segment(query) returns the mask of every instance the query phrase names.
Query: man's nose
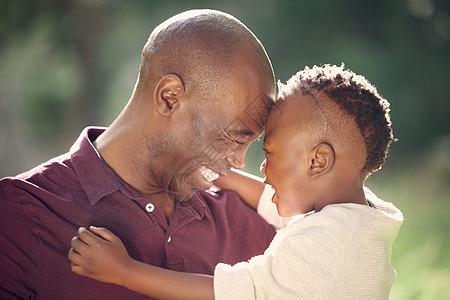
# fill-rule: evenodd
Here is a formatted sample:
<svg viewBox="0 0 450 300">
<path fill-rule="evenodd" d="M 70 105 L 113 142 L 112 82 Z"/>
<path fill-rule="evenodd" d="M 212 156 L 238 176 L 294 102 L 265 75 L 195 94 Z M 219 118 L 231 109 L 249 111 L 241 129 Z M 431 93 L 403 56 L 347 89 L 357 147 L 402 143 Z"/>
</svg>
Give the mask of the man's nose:
<svg viewBox="0 0 450 300">
<path fill-rule="evenodd" d="M 242 169 L 245 165 L 245 157 L 247 148 L 243 148 L 245 149 L 234 149 L 232 153 L 226 158 L 227 161 L 233 168 L 238 169 Z"/>
<path fill-rule="evenodd" d="M 264 159 L 264 160 L 261 164 L 260 168 L 260 172 L 264 175 L 265 175 L 266 163 L 266 159 Z"/>
</svg>

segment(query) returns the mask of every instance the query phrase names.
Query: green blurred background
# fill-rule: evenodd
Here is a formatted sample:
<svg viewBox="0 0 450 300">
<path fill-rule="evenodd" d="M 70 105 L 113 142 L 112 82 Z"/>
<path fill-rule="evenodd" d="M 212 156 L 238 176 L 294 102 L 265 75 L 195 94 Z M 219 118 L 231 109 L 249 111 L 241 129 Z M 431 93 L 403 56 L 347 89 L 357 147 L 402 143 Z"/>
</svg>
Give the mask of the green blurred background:
<svg viewBox="0 0 450 300">
<path fill-rule="evenodd" d="M 404 213 L 406 219 L 393 248 L 392 262 L 398 274 L 390 299 L 450 299 L 450 187 L 450 0 L 381 0 L 373 1 L 351 0 L 280 1 L 272 0 L 232 1 L 159 1 L 143 0 L 125 1 L 91 0 L 0 0 L 0 177 L 15 175 L 67 150 L 86 125 L 108 126 L 128 100 L 136 79 L 141 49 L 153 28 L 172 15 L 192 8 L 212 8 L 231 13 L 253 30 L 265 46 L 273 64 L 277 78 L 283 82 L 303 67 L 328 63 L 341 64 L 368 78 L 391 103 L 394 132 L 399 141 L 392 146 L 387 165 L 368 180 L 367 185 L 381 197 L 396 204 Z M 246 170 L 256 174 L 263 157 L 260 143 L 254 143 L 248 152 Z"/>
</svg>

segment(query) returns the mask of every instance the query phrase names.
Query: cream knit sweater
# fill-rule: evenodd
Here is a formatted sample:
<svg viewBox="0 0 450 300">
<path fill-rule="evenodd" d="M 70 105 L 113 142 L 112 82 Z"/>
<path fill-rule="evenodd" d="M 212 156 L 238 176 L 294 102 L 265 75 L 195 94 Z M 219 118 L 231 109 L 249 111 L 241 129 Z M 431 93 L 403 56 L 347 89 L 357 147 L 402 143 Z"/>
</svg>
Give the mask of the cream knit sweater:
<svg viewBox="0 0 450 300">
<path fill-rule="evenodd" d="M 375 208 L 356 204 L 337 204 L 327 206 L 317 213 L 292 218 L 287 226 L 281 229 L 263 255 L 253 257 L 250 261 L 239 263 L 233 266 L 222 264 L 216 266 L 214 277 L 215 299 L 378 299 L 388 299 L 391 286 L 396 276 L 396 272 L 391 266 L 390 261 L 392 244 L 403 220 L 403 215 L 395 206 L 378 198 L 367 189 L 366 197 Z M 270 206 L 266 190 L 261 200 L 261 205 Z M 273 221 L 274 215 L 269 213 L 268 222 Z M 278 217 L 278 225 L 284 222 Z"/>
</svg>

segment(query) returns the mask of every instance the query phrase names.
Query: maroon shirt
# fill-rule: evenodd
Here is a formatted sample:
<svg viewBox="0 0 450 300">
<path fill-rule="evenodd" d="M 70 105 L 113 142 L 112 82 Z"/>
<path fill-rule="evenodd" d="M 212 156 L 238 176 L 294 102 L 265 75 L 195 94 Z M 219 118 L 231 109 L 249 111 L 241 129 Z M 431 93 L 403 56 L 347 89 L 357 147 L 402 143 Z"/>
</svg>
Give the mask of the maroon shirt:
<svg viewBox="0 0 450 300">
<path fill-rule="evenodd" d="M 245 205 L 233 191 L 209 192 L 199 192 L 190 200 L 177 204 L 168 225 L 163 215 L 152 203 L 118 177 L 99 155 L 91 143 L 105 130 L 100 128 L 86 128 L 69 152 L 14 178 L 5 178 L 0 181 L 0 299 L 149 299 L 122 287 L 111 284 L 106 284 L 72 273 L 67 255 L 72 237 L 76 235 L 78 227 L 91 225 L 107 227 L 122 239 L 131 257 L 140 261 L 173 270 L 212 274 L 216 264 L 222 262 L 233 264 L 263 253 L 275 234 L 274 229 L 269 225 L 252 209 Z"/>
</svg>

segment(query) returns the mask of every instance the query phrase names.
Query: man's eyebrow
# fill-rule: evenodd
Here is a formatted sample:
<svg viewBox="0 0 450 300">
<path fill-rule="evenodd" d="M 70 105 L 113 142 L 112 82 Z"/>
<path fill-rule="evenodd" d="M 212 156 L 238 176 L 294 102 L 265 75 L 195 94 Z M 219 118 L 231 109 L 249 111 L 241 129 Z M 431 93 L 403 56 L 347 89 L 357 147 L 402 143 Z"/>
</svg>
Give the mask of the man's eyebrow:
<svg viewBox="0 0 450 300">
<path fill-rule="evenodd" d="M 230 135 L 236 136 L 249 137 L 253 137 L 256 133 L 252 131 L 243 129 L 245 130 L 231 130 L 227 132 Z"/>
</svg>

